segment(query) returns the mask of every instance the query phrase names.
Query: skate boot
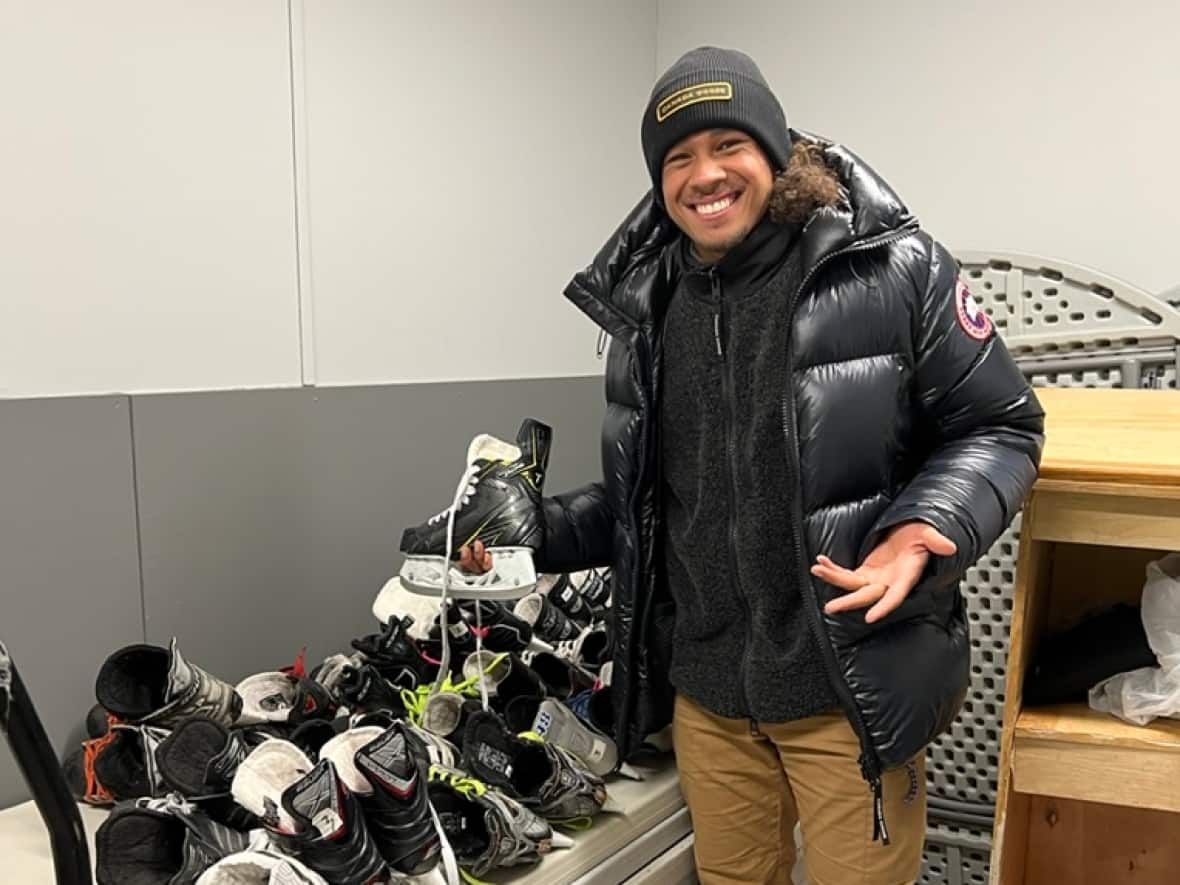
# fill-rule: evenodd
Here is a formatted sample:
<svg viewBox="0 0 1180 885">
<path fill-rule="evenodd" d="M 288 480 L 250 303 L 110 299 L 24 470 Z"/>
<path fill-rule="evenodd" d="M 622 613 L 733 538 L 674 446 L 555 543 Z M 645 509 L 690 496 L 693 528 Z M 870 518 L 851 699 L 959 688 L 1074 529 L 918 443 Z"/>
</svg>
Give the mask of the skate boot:
<svg viewBox="0 0 1180 885">
<path fill-rule="evenodd" d="M 465 470 L 452 505 L 419 526 L 404 531 L 400 550 L 407 556 L 399 577 L 405 590 L 435 597 L 444 595 L 444 579 L 448 596 L 475 599 L 516 599 L 528 593 L 537 583 L 533 554 L 540 546 L 542 534 L 541 496 L 552 436 L 551 428 L 533 419 L 524 419 L 514 445 L 482 433 L 470 443 Z M 491 551 L 493 569 L 482 575 L 467 574 L 447 561 L 454 558 L 461 547 L 479 540 Z"/>
</svg>

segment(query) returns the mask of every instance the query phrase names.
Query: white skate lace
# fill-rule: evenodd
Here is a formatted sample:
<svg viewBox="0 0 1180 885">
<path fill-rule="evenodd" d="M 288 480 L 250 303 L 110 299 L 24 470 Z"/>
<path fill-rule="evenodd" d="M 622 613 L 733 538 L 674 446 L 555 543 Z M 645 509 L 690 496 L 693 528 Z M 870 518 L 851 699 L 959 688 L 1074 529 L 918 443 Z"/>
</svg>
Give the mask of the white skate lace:
<svg viewBox="0 0 1180 885">
<path fill-rule="evenodd" d="M 578 639 L 578 638 L 557 642 L 554 647 L 554 654 L 558 657 L 562 658 L 572 663 L 579 663 L 579 654 L 580 648 Z"/>
<path fill-rule="evenodd" d="M 444 510 L 438 517 L 445 516 L 447 521 L 445 551 L 443 561 L 441 594 L 439 601 L 439 623 L 444 627 L 440 631 L 442 646 L 441 666 L 433 689 L 435 693 L 442 691 L 449 672 L 450 659 L 449 630 L 445 629 L 449 601 L 448 596 L 451 574 L 451 557 L 454 550 L 454 524 L 457 511 L 470 500 L 478 480 L 479 464 L 474 462 L 467 467 L 458 484 L 452 505 Z M 480 615 L 480 606 L 476 605 L 476 654 L 482 659 L 482 623 Z M 487 712 L 489 704 L 486 680 L 481 678 L 479 684 L 482 709 Z"/>
<path fill-rule="evenodd" d="M 594 625 L 583 628 L 576 637 L 555 643 L 555 655 L 564 659 L 580 668 L 582 663 L 582 648 L 586 639 L 594 631 Z"/>
<path fill-rule="evenodd" d="M 597 682 L 599 676 L 586 667 L 582 651 L 586 639 L 595 629 L 594 624 L 583 629 L 576 638 L 555 643 L 554 655 L 565 660 L 577 670 Z"/>
<path fill-rule="evenodd" d="M 196 810 L 195 806 L 178 793 L 170 792 L 163 797 L 157 798 L 141 797 L 134 800 L 135 807 L 181 815 L 190 815 Z"/>
<path fill-rule="evenodd" d="M 473 464 L 468 467 L 460 481 L 461 490 L 452 504 L 433 516 L 427 522 L 428 526 L 435 524 L 466 506 L 471 500 L 478 484 L 480 467 Z"/>
</svg>

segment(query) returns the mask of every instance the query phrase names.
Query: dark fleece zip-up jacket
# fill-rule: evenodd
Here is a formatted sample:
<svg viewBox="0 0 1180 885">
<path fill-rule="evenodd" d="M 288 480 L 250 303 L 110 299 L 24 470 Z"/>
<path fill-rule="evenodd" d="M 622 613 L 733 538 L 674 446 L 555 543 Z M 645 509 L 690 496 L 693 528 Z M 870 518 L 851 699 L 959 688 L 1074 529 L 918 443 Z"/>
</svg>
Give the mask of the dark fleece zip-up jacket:
<svg viewBox="0 0 1180 885">
<path fill-rule="evenodd" d="M 659 405 L 660 462 L 662 466 L 663 568 L 676 611 L 670 678 L 675 689 L 719 715 L 780 723 L 837 708 L 838 702 L 826 676 L 821 650 L 807 623 L 802 591 L 794 574 L 788 458 L 782 420 L 782 394 L 789 374 L 784 356 L 789 332 L 788 302 L 801 277 L 798 254 L 790 249 L 798 229 L 764 219 L 748 237 L 713 266 L 698 262 L 686 237 L 672 248 L 679 280 L 662 321 L 663 393 Z"/>
<path fill-rule="evenodd" d="M 802 592 L 807 623 L 823 658 L 825 676 L 860 740 L 862 773 L 877 787 L 881 770 L 903 765 L 952 722 L 962 703 L 969 677 L 969 643 L 959 580 L 1013 519 L 1035 480 L 1043 438 L 1043 413 L 1031 389 L 1001 341 L 963 297 L 953 256 L 918 227 L 894 192 L 852 151 L 795 130 L 791 137 L 819 144 L 848 195 L 845 204 L 816 210 L 802 227 L 797 248 L 801 278 L 784 305 L 788 324 L 782 399 L 785 495 L 790 501 L 790 556 L 781 567 Z M 676 616 L 662 564 L 661 464 L 658 414 L 663 374 L 662 321 L 677 280 L 668 248 L 678 232 L 649 194 L 623 222 L 588 268 L 573 279 L 565 294 L 612 336 L 605 376 L 607 405 L 602 434 L 603 481 L 543 501 L 546 535 L 539 566 L 552 572 L 610 563 L 614 574 L 614 675 L 615 733 L 624 759 L 650 734 L 670 722 L 673 694 L 669 677 Z M 908 521 L 925 521 L 956 543 L 956 556 L 935 559 L 899 609 L 875 624 L 865 624 L 863 610 L 825 616 L 821 607 L 840 592 L 809 574 L 808 565 L 822 551 L 838 563 L 859 564 L 890 528 Z"/>
</svg>

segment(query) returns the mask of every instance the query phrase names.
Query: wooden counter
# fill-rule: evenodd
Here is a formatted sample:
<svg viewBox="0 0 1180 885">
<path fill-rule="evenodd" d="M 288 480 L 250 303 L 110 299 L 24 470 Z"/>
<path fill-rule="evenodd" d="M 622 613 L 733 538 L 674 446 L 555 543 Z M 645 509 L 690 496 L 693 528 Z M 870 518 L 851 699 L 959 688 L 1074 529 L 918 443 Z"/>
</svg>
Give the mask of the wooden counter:
<svg viewBox="0 0 1180 885">
<path fill-rule="evenodd" d="M 1166 391 L 1141 390 L 1043 388 L 1035 391 L 1046 412 L 1046 442 L 1041 469 L 1041 481 L 1108 482 L 1121 486 L 1140 484 L 1149 486 L 1180 487 L 1180 395 Z"/>
<path fill-rule="evenodd" d="M 1119 601 L 1139 603 L 1146 563 L 1180 547 L 1180 395 L 1161 391 L 1089 389 L 1041 389 L 1036 392 L 1046 410 L 1046 443 L 1040 477 L 1025 508 L 1016 577 L 990 882 L 994 885 L 1114 885 L 1121 882 L 1152 885 L 1180 882 L 1180 720 L 1158 720 L 1145 727 L 1132 726 L 1078 703 L 1025 709 L 1022 694 L 1024 676 L 1042 638 L 1075 624 L 1085 616 Z"/>
</svg>

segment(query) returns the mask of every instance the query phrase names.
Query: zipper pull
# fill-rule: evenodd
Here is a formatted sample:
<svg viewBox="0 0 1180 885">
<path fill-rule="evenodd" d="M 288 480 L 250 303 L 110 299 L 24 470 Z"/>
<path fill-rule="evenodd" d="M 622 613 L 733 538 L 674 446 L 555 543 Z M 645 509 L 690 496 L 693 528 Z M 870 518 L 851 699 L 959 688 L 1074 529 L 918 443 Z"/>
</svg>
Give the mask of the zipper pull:
<svg viewBox="0 0 1180 885">
<path fill-rule="evenodd" d="M 875 778 L 871 783 L 874 797 L 874 822 L 872 840 L 876 842 L 879 838 L 884 846 L 888 846 L 890 841 L 885 819 L 881 782 L 879 778 Z"/>
<path fill-rule="evenodd" d="M 715 312 L 713 317 L 714 323 L 714 333 L 716 352 L 718 357 L 723 360 L 724 354 L 722 343 L 722 315 L 723 307 L 721 287 L 721 281 L 715 267 L 709 269 L 710 289 L 716 304 Z"/>
</svg>

